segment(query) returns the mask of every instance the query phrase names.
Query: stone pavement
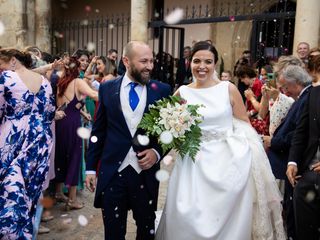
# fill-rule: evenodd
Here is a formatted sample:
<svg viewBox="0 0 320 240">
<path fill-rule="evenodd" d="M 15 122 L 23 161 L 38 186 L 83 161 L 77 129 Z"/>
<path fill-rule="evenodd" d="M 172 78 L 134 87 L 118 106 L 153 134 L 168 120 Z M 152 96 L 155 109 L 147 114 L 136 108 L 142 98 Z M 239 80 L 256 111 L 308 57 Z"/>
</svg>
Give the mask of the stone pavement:
<svg viewBox="0 0 320 240">
<path fill-rule="evenodd" d="M 64 205 L 60 204 L 55 205 L 50 211 L 55 218 L 48 222 L 42 224 L 42 225 L 51 229 L 50 233 L 38 235 L 38 240 L 66 240 L 64 239 L 73 240 L 100 240 L 104 239 L 104 232 L 103 223 L 101 215 L 101 210 L 93 207 L 93 201 L 94 195 L 87 190 L 84 190 L 78 194 L 78 196 L 80 201 L 84 202 L 85 206 L 83 209 L 66 212 L 64 210 Z M 126 240 L 135 240 L 136 230 L 135 223 L 132 217 L 132 213 L 130 210 L 128 219 Z M 159 195 L 158 202 L 158 209 L 163 209 L 165 201 L 166 195 L 167 185 L 168 181 L 160 183 Z M 82 215 L 86 217 L 89 223 L 85 226 L 81 226 L 78 221 L 78 217 Z M 171 172 L 174 163 L 172 163 L 168 166 L 166 166 L 162 163 L 161 169 L 165 169 Z"/>
</svg>

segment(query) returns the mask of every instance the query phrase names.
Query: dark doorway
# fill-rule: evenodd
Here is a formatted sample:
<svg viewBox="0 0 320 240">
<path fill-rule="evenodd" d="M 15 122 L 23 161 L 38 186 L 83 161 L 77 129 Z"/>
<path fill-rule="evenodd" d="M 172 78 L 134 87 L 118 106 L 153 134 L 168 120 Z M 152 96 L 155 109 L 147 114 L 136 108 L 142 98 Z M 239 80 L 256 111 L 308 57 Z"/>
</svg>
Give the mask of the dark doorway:
<svg viewBox="0 0 320 240">
<path fill-rule="evenodd" d="M 164 82 L 170 84 L 173 90 L 175 85 L 175 81 L 174 70 L 177 60 L 183 57 L 183 50 L 184 44 L 185 32 L 184 28 L 173 27 L 165 26 L 157 27 L 158 37 L 153 39 L 153 47 L 155 54 L 154 78 L 160 80 L 158 81 Z"/>
<path fill-rule="evenodd" d="M 271 7 L 265 14 L 270 14 L 271 17 L 267 19 L 257 19 L 253 21 L 253 26 L 251 42 L 251 46 L 252 56 L 255 61 L 259 60 L 264 57 L 266 64 L 270 60 L 277 60 L 279 56 L 288 54 L 292 53 L 294 32 L 294 28 L 295 20 L 294 16 L 290 15 L 285 15 L 285 13 L 295 12 L 296 7 L 296 3 L 289 1 L 280 1 Z M 274 15 L 272 18 L 272 14 Z"/>
</svg>

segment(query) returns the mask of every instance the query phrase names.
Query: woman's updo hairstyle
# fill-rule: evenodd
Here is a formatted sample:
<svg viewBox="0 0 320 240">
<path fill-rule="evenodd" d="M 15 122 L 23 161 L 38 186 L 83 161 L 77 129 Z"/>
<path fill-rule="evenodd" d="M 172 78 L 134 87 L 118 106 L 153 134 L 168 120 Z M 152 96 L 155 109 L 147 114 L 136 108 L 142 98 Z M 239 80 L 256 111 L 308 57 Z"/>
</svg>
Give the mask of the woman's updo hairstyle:
<svg viewBox="0 0 320 240">
<path fill-rule="evenodd" d="M 3 48 L 5 49 L 0 49 L 0 59 L 7 63 L 14 57 L 22 64 L 27 68 L 30 69 L 32 65 L 32 61 L 31 54 L 27 52 L 23 52 L 13 48 Z"/>
<path fill-rule="evenodd" d="M 216 64 L 218 60 L 218 53 L 215 47 L 211 44 L 206 41 L 200 41 L 196 43 L 195 44 L 192 49 L 191 58 L 192 59 L 195 53 L 201 50 L 207 50 L 213 53 L 214 57 L 214 63 Z"/>
</svg>

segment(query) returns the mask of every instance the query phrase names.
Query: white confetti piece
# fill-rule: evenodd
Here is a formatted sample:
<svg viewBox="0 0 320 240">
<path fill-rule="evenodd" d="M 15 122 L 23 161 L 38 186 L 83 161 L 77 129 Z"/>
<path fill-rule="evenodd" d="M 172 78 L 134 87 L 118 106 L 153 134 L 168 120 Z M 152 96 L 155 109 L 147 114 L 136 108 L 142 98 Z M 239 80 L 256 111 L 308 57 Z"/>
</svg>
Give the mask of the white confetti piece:
<svg viewBox="0 0 320 240">
<path fill-rule="evenodd" d="M 95 43 L 91 42 L 88 42 L 87 46 L 87 50 L 90 52 L 93 52 L 94 51 L 96 47 Z"/>
<path fill-rule="evenodd" d="M 160 141 L 164 144 L 169 144 L 173 141 L 173 137 L 171 133 L 172 132 L 167 131 L 163 131 L 160 136 Z"/>
<path fill-rule="evenodd" d="M 81 226 L 85 226 L 89 223 L 88 222 L 87 218 L 83 215 L 79 215 L 78 217 L 78 221 Z"/>
<path fill-rule="evenodd" d="M 81 21 L 81 25 L 87 26 L 89 23 L 88 19 L 85 19 Z"/>
<path fill-rule="evenodd" d="M 169 165 L 172 163 L 173 159 L 173 157 L 169 155 L 165 156 L 163 159 L 163 163 L 168 166 Z"/>
<path fill-rule="evenodd" d="M 5 31 L 5 26 L 4 25 L 0 20 L 0 35 L 3 35 Z"/>
<path fill-rule="evenodd" d="M 71 224 L 72 220 L 72 218 L 67 218 L 63 220 L 62 223 L 66 225 L 67 224 Z"/>
<path fill-rule="evenodd" d="M 144 135 L 140 135 L 140 133 L 137 137 L 137 139 L 140 145 L 145 146 L 147 146 L 148 145 L 150 141 L 148 136 Z"/>
<path fill-rule="evenodd" d="M 169 179 L 169 175 L 168 171 L 164 170 L 160 169 L 162 170 L 158 170 L 156 173 L 156 179 L 160 182 L 161 182 L 165 181 Z"/>
<path fill-rule="evenodd" d="M 95 136 L 92 136 L 90 139 L 90 140 L 92 143 L 96 143 L 98 140 L 99 139 Z"/>
<path fill-rule="evenodd" d="M 312 202 L 314 200 L 315 196 L 316 195 L 314 191 L 308 191 L 306 195 L 305 200 L 307 202 Z"/>
<path fill-rule="evenodd" d="M 82 127 L 81 127 L 77 129 L 77 133 L 80 138 L 85 139 L 89 139 L 90 135 L 90 130 L 86 128 Z"/>
<path fill-rule="evenodd" d="M 180 8 L 176 8 L 176 9 L 167 15 L 164 20 L 167 24 L 176 24 L 180 22 L 182 20 L 184 13 L 183 9 Z"/>
</svg>

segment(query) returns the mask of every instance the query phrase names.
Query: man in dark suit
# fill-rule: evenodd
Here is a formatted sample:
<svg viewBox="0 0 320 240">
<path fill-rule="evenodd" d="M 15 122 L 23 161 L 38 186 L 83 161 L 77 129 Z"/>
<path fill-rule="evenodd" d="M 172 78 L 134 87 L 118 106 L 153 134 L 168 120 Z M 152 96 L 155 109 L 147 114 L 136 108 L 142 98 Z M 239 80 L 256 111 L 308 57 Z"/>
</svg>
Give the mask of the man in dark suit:
<svg viewBox="0 0 320 240">
<path fill-rule="evenodd" d="M 319 148 L 320 138 L 320 85 L 311 89 L 310 94 L 302 114 L 300 123 L 297 127 L 293 138 L 292 145 L 289 156 L 289 160 L 287 170 L 287 175 L 290 182 L 294 188 L 294 194 L 293 199 L 296 224 L 297 236 L 299 240 L 305 239 L 312 240 L 320 240 L 320 152 Z M 320 62 L 320 58 L 318 58 L 317 67 L 317 77 L 319 80 Z M 312 68 L 308 70 L 312 72 Z"/>
<path fill-rule="evenodd" d="M 154 175 L 160 169 L 159 162 L 162 156 L 162 150 L 156 139 L 150 138 L 149 144 L 145 143 L 139 143 L 139 136 L 144 134 L 137 127 L 142 118 L 144 112 L 148 111 L 148 106 L 161 98 L 168 97 L 170 93 L 170 86 L 150 79 L 150 75 L 153 67 L 153 59 L 152 50 L 144 42 L 132 41 L 127 44 L 123 52 L 123 62 L 127 70 L 124 76 L 112 81 L 108 81 L 100 86 L 99 93 L 99 104 L 96 121 L 93 126 L 91 135 L 96 137 L 98 141 L 94 143 L 90 142 L 88 152 L 86 185 L 90 191 L 95 191 L 96 171 L 99 159 L 100 163 L 94 206 L 102 209 L 105 231 L 105 239 L 112 240 L 125 240 L 127 213 L 131 208 L 137 225 L 137 240 L 154 240 L 154 224 L 159 184 Z"/>
<path fill-rule="evenodd" d="M 267 154 L 274 174 L 277 179 L 285 179 L 285 191 L 283 203 L 285 214 L 285 221 L 287 228 L 287 234 L 291 239 L 295 239 L 294 213 L 293 214 L 292 196 L 293 190 L 286 178 L 286 168 L 293 135 L 297 125 L 300 122 L 302 110 L 306 102 L 307 96 L 311 86 L 311 79 L 307 72 L 301 66 L 288 66 L 283 71 L 279 78 L 278 82 L 283 91 L 286 95 L 290 96 L 296 100 L 291 107 L 286 117 L 274 133 L 273 137 L 267 136 L 263 136 L 264 144 L 268 149 Z"/>
<path fill-rule="evenodd" d="M 190 63 L 191 47 L 187 46 L 185 48 L 184 46 L 183 58 L 181 59 L 179 59 L 177 68 L 176 77 L 176 87 L 178 87 L 182 85 L 186 85 L 192 82 L 192 76 L 191 72 Z"/>
</svg>

